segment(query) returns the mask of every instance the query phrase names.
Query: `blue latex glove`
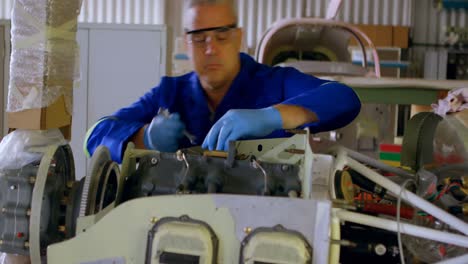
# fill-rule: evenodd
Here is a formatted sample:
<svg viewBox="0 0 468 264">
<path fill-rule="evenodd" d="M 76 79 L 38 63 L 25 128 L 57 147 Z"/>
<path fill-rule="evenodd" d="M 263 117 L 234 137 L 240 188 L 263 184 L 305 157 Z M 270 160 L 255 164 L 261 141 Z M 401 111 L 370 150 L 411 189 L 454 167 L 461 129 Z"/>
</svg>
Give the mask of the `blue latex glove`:
<svg viewBox="0 0 468 264">
<path fill-rule="evenodd" d="M 282 129 L 282 119 L 279 111 L 273 107 L 267 107 L 269 108 L 257 109 L 244 109 L 230 110 L 216 122 L 209 132 L 202 145 L 202 148 L 213 150 L 222 150 L 227 151 L 229 146 L 229 142 L 241 139 L 262 137 L 270 134 L 275 130 Z"/>
<path fill-rule="evenodd" d="M 181 120 L 178 113 L 173 113 L 168 116 L 160 115 L 155 116 L 150 124 L 146 128 L 144 134 L 144 143 L 146 148 L 156 150 L 163 152 L 174 152 L 178 150 L 179 144 L 179 140 L 184 136 L 183 131 L 185 130 L 185 126 Z"/>
</svg>

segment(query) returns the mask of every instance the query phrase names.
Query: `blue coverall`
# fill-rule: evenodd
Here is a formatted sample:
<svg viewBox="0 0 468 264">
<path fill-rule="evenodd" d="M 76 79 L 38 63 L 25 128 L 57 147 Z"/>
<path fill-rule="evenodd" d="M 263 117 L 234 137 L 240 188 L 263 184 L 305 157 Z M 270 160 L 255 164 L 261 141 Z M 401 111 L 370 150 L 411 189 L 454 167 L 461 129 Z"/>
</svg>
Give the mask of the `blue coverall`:
<svg viewBox="0 0 468 264">
<path fill-rule="evenodd" d="M 344 126 L 351 122 L 358 114 L 361 106 L 359 98 L 353 90 L 344 84 L 324 80 L 304 74 L 293 68 L 287 67 L 271 67 L 258 63 L 247 54 L 240 53 L 241 67 L 229 90 L 217 108 L 215 112 L 211 112 L 208 106 L 207 100 L 196 73 L 192 72 L 178 77 L 163 77 L 160 84 L 151 90 L 130 106 L 120 109 L 111 116 L 103 118 L 93 127 L 85 141 L 85 148 L 91 155 L 99 145 L 104 145 L 109 148 L 113 160 L 120 163 L 128 141 L 140 128 L 149 123 L 157 113 L 160 107 L 168 109 L 172 113 L 179 113 L 187 131 L 197 137 L 196 145 L 201 145 L 212 125 L 230 109 L 255 109 L 267 107 L 277 104 L 287 104 L 301 106 L 311 110 L 317 115 L 319 121 L 304 125 L 304 127 L 309 127 L 312 133 L 336 129 Z M 288 136 L 284 131 L 275 131 L 267 137 L 281 137 Z M 192 146 L 185 136 L 180 142 L 180 149 Z"/>
</svg>

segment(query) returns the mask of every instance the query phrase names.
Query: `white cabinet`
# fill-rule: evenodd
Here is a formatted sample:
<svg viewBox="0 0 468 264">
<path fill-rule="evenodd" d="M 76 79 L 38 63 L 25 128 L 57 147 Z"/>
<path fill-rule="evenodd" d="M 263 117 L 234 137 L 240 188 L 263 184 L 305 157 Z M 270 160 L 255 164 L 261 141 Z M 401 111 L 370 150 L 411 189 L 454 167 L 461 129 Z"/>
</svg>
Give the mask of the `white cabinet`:
<svg viewBox="0 0 468 264">
<path fill-rule="evenodd" d="M 129 25 L 89 24 L 79 24 L 77 37 L 80 47 L 81 80 L 80 87 L 74 91 L 74 99 L 72 133 L 71 145 L 74 153 L 76 169 L 76 175 L 78 179 L 84 176 L 87 170 L 87 162 L 83 150 L 83 142 L 87 131 L 99 118 L 111 114 L 117 110 L 132 103 L 150 89 L 158 84 L 162 76 L 166 74 L 166 50 L 167 44 L 166 27 L 157 25 Z"/>
</svg>

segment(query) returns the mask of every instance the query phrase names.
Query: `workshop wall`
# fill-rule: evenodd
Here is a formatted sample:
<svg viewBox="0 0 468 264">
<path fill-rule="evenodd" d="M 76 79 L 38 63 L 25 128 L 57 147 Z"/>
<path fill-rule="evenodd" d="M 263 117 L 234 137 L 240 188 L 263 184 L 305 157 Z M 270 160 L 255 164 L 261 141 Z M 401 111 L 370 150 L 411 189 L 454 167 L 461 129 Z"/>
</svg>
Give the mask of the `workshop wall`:
<svg viewBox="0 0 468 264">
<path fill-rule="evenodd" d="M 412 34 L 414 43 L 441 44 L 445 42 L 445 31 L 447 27 L 468 28 L 468 10 L 458 9 L 439 9 L 434 6 L 434 1 L 426 0 L 346 0 L 337 19 L 356 24 L 407 26 L 413 27 Z M 97 1 L 89 0 L 83 0 L 82 12 L 79 17 L 79 22 L 98 23 L 151 24 L 161 24 L 165 23 L 171 26 L 175 36 L 180 35 L 182 29 L 181 24 L 182 0 L 101 0 Z M 328 0 L 238 0 L 238 8 L 240 24 L 246 31 L 246 42 L 249 49 L 253 49 L 264 31 L 275 21 L 281 18 L 310 16 L 315 17 L 324 17 Z M 1 0 L 0 5 L 0 19 L 9 19 L 13 0 Z"/>
<path fill-rule="evenodd" d="M 355 24 L 381 25 L 388 26 L 410 26 L 411 42 L 415 45 L 408 59 L 414 62 L 415 67 L 413 77 L 422 76 L 424 71 L 424 54 L 434 46 L 440 46 L 446 43 L 446 31 L 452 27 L 462 31 L 468 29 L 468 9 L 445 9 L 437 6 L 435 1 L 427 0 L 345 0 L 338 16 L 339 20 Z M 99 23 L 146 24 L 169 24 L 168 54 L 173 54 L 172 50 L 176 45 L 176 37 L 182 35 L 182 0 L 83 0 L 83 6 L 78 22 Z M 244 50 L 253 54 L 257 44 L 264 31 L 275 21 L 282 18 L 295 17 L 324 17 L 329 0 L 237 0 L 239 19 L 239 23 L 245 30 Z M 0 19 L 9 19 L 13 0 L 0 0 Z M 167 60 L 171 65 L 171 57 Z"/>
</svg>

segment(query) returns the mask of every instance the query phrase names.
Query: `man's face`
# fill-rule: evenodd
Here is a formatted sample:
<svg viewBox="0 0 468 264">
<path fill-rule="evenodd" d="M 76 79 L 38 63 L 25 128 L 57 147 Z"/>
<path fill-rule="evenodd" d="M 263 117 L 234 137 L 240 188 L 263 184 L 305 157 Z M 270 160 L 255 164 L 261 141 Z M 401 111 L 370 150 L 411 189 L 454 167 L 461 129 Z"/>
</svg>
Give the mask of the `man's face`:
<svg viewBox="0 0 468 264">
<path fill-rule="evenodd" d="M 188 32 L 186 36 L 187 50 L 195 71 L 197 73 L 204 88 L 212 90 L 221 89 L 230 83 L 235 77 L 239 71 L 240 65 L 239 53 L 242 39 L 242 33 L 240 29 L 236 27 L 236 22 L 231 10 L 228 5 L 200 5 L 192 8 L 186 13 L 187 17 L 185 27 Z"/>
</svg>

